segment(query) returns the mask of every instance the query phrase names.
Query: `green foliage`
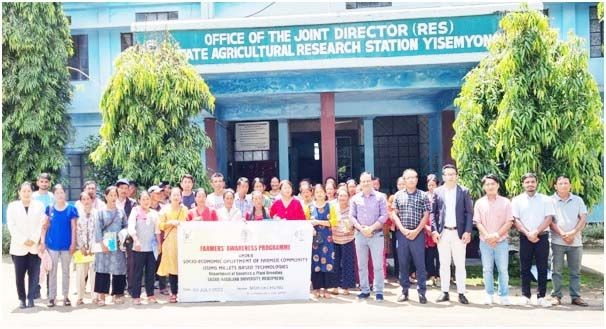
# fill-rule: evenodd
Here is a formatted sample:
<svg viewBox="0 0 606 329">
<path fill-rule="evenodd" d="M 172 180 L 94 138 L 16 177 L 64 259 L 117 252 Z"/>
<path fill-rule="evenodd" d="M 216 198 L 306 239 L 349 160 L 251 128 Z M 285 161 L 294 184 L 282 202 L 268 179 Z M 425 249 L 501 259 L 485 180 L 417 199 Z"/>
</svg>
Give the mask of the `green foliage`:
<svg viewBox="0 0 606 329">
<path fill-rule="evenodd" d="M 597 15 L 600 20 L 603 20 L 604 14 L 604 6 L 603 8 L 604 3 L 603 2 L 599 2 L 597 6 Z"/>
<path fill-rule="evenodd" d="M 86 180 L 93 180 L 97 183 L 100 192 L 106 187 L 114 184 L 118 180 L 120 171 L 119 169 L 113 166 L 111 160 L 107 159 L 98 164 L 92 161 L 89 155 L 96 150 L 100 142 L 100 137 L 97 135 L 91 135 L 86 139 L 83 152 L 85 160 L 85 164 L 88 168 L 86 175 Z"/>
<path fill-rule="evenodd" d="M 64 148 L 70 138 L 71 125 L 67 110 L 71 95 L 70 76 L 66 65 L 72 49 L 69 27 L 60 3 L 3 3 L 2 8 L 2 61 L 3 93 L 2 104 L 3 126 L 2 134 L 3 170 L 3 200 L 6 202 L 15 198 L 17 188 L 23 181 L 34 180 L 40 172 L 49 172 L 56 178 L 66 163 Z"/>
<path fill-rule="evenodd" d="M 509 13 L 503 17 L 500 23 L 501 30 L 488 46 L 489 54 L 466 77 L 459 96 L 454 103 L 461 109 L 454 123 L 455 134 L 452 151 L 453 157 L 458 164 L 462 183 L 469 187 L 476 198 L 481 195 L 481 176 L 495 172 L 501 179 L 505 195 L 512 196 L 522 192 L 520 179 L 525 172 L 536 172 L 539 176 L 539 191 L 546 193 L 553 191 L 553 182 L 558 175 L 565 174 L 570 177 L 573 191 L 583 197 L 589 206 L 595 205 L 602 197 L 603 176 L 601 171 L 603 150 L 603 124 L 601 116 L 602 104 L 596 83 L 588 69 L 588 54 L 580 39 L 571 34 L 566 42 L 558 40 L 557 31 L 550 29 L 546 16 L 524 5 L 520 11 Z"/>
<path fill-rule="evenodd" d="M 202 109 L 214 111 L 214 98 L 205 82 L 188 62 L 185 56 L 172 41 L 165 39 L 160 42 L 149 42 L 144 45 L 135 45 L 124 52 L 116 59 L 116 70 L 101 100 L 103 123 L 100 130 L 101 139 L 98 147 L 90 156 L 96 165 L 101 166 L 109 161 L 116 168 L 120 169 L 123 177 L 136 180 L 140 185 L 149 186 L 163 179 L 177 184 L 183 174 L 190 173 L 195 177 L 197 183 L 207 186 L 206 172 L 201 163 L 201 152 L 211 146 L 211 141 L 197 123 L 192 122 Z"/>
<path fill-rule="evenodd" d="M 588 223 L 582 232 L 583 239 L 584 241 L 588 239 L 603 239 L 604 237 L 604 224 L 603 222 L 601 223 Z"/>
<path fill-rule="evenodd" d="M 11 238 L 10 233 L 6 224 L 2 224 L 2 253 L 3 255 L 7 255 L 9 254 Z"/>
</svg>

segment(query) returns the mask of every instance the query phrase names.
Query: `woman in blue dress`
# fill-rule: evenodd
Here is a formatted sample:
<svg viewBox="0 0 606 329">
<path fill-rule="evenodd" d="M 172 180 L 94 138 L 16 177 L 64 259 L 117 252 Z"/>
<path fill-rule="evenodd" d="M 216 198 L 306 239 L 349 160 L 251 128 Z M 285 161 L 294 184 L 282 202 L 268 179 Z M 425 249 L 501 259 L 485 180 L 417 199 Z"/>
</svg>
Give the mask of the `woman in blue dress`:
<svg viewBox="0 0 606 329">
<path fill-rule="evenodd" d="M 322 297 L 330 298 L 329 289 L 337 286 L 334 269 L 335 261 L 335 255 L 331 227 L 335 225 L 337 220 L 335 209 L 326 200 L 326 193 L 324 187 L 320 184 L 316 184 L 314 190 L 314 194 L 315 200 L 309 207 L 305 207 L 306 217 L 308 218 L 315 229 L 312 246 L 312 271 L 311 278 L 314 298 Z"/>
</svg>

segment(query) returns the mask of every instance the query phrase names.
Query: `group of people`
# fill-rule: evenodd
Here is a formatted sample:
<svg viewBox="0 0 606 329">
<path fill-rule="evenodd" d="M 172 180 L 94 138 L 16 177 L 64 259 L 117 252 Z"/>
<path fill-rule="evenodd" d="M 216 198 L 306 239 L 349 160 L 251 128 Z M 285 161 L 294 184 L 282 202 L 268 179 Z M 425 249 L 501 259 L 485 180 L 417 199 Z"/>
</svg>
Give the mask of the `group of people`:
<svg viewBox="0 0 606 329">
<path fill-rule="evenodd" d="M 10 203 L 7 209 L 7 222 L 11 237 L 10 253 L 14 261 L 17 290 L 21 308 L 33 307 L 35 299 L 40 297 L 40 280 L 47 283 L 48 307 L 56 306 L 58 266 L 61 262 L 63 305 L 70 306 L 70 263 L 76 267 L 77 305 L 83 305 L 87 282 L 91 287 L 91 298 L 94 305 L 103 306 L 110 291 L 115 304 L 123 304 L 127 292 L 135 304 L 140 305 L 143 285 L 148 303 L 157 303 L 154 293 L 155 285 L 174 303 L 178 302 L 177 227 L 184 221 L 308 220 L 315 229 L 311 249 L 311 286 L 314 299 L 341 293 L 346 295 L 359 284 L 358 299 L 368 299 L 373 288 L 377 301 L 382 301 L 387 268 L 387 253 L 392 247 L 402 289 L 398 302 L 408 301 L 412 273 L 416 281 L 420 304 L 428 303 L 425 295 L 428 278 L 441 281 L 441 294 L 436 302 L 448 302 L 452 262 L 455 267 L 456 287 L 460 304 L 469 304 L 465 294 L 465 255 L 474 223 L 480 234 L 480 246 L 486 295 L 485 304 L 492 304 L 494 292 L 493 269 L 496 265 L 498 273 L 498 293 L 501 305 L 511 305 L 508 297 L 509 231 L 513 225 L 520 233 L 520 254 L 524 303 L 530 303 L 531 266 L 534 260 L 538 271 L 538 304 L 545 307 L 562 302 L 562 264 L 567 257 L 570 279 L 571 304 L 586 306 L 580 295 L 579 277 L 582 248 L 580 233 L 586 222 L 587 210 L 581 198 L 570 193 L 570 178 L 560 175 L 555 184 L 556 193 L 551 198 L 536 192 L 537 176 L 531 173 L 524 175 L 522 182 L 525 192 L 511 200 L 499 195 L 499 179 L 494 175 L 486 175 L 482 180 L 485 195 L 473 204 L 468 190 L 457 183 L 458 171 L 452 164 L 442 167 L 443 186 L 434 174 L 427 177 L 428 192 L 417 189 L 418 175 L 414 169 L 406 169 L 396 183 L 398 192 L 388 197 L 380 191 L 380 180 L 367 173 L 361 174 L 358 185 L 354 179 L 339 183 L 331 177 L 322 184 L 313 184 L 308 180 L 301 180 L 297 196 L 291 182 L 272 177 L 268 189 L 262 178 L 255 178 L 251 185 L 245 176 L 237 180 L 235 190 L 226 189 L 223 175 L 216 173 L 211 176 L 212 193 L 208 193 L 202 188 L 194 189 L 195 181 L 191 175 L 184 175 L 178 186 L 172 188 L 167 181 L 140 191 L 135 183 L 122 178 L 104 190 L 104 201 L 97 196 L 97 183 L 90 181 L 85 183 L 79 199 L 74 205 L 68 204 L 64 188 L 59 183 L 50 190 L 51 176 L 43 172 L 37 179 L 35 193 L 31 183 L 25 182 L 19 187 L 19 199 Z M 549 249 L 553 251 L 553 281 L 552 302 L 545 300 Z M 25 275 L 29 278 L 26 295 Z"/>
</svg>

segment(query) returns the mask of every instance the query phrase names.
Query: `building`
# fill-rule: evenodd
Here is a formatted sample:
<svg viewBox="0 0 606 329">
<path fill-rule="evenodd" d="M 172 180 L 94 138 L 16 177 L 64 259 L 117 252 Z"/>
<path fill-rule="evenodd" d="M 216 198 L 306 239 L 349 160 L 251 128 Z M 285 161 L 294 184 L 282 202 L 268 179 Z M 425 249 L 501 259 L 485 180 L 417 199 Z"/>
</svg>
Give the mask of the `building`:
<svg viewBox="0 0 606 329">
<path fill-rule="evenodd" d="M 87 136 L 98 133 L 101 121 L 98 103 L 114 69 L 112 64 L 121 51 L 158 33 L 170 31 L 207 82 L 216 98 L 216 109 L 213 115 L 203 110 L 198 120 L 213 141 L 214 148 L 203 153 L 203 159 L 210 172 L 223 172 L 232 184 L 238 176 L 276 176 L 297 181 L 303 177 L 318 181 L 330 176 L 344 179 L 368 171 L 383 179 L 385 191 L 394 189 L 393 184 L 404 168 L 416 168 L 422 176 L 439 171 L 443 164 L 450 161 L 452 126 L 456 113 L 453 103 L 465 74 L 484 57 L 488 38 L 497 31 L 500 15 L 519 6 L 518 2 L 404 3 L 379 2 L 289 3 L 272 2 L 256 3 L 187 2 L 179 3 L 123 3 L 64 3 L 64 9 L 70 20 L 75 49 L 70 65 L 82 72 L 72 71 L 72 79 L 76 91 L 71 110 L 77 137 L 69 149 L 70 197 L 75 199 L 83 181 L 82 147 Z M 531 4 L 548 15 L 551 26 L 557 29 L 563 40 L 569 30 L 587 40 L 591 70 L 603 95 L 603 24 L 597 19 L 596 3 L 546 3 Z M 599 207 L 592 212 L 592 218 L 602 221 L 603 209 Z M 240 136 L 247 136 L 248 143 L 242 143 Z"/>
</svg>

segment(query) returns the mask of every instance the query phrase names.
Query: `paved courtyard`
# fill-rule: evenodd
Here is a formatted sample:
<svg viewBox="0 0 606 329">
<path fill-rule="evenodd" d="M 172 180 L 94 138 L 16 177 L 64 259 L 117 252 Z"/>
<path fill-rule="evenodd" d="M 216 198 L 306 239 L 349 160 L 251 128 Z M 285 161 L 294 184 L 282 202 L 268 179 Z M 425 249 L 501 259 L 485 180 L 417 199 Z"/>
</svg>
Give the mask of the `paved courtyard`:
<svg viewBox="0 0 606 329">
<path fill-rule="evenodd" d="M 32 309 L 19 310 L 16 294 L 13 266 L 10 257 L 4 256 L 2 260 L 3 283 L 2 306 L 3 327 L 80 327 L 92 325 L 105 328 L 150 326 L 157 327 L 192 326 L 203 326 L 208 328 L 229 327 L 370 327 L 389 326 L 393 327 L 426 326 L 515 326 L 604 327 L 604 302 L 603 291 L 584 291 L 583 296 L 590 305 L 587 309 L 569 305 L 569 298 L 565 296 L 563 305 L 555 308 L 545 309 L 535 306 L 528 307 L 516 306 L 505 307 L 498 305 L 488 306 L 480 305 L 484 297 L 482 287 L 470 287 L 467 295 L 471 304 L 464 306 L 455 301 L 443 304 L 435 304 L 440 289 L 431 287 L 427 292 L 428 304 L 420 305 L 415 291 L 411 291 L 411 302 L 396 303 L 399 287 L 391 278 L 386 285 L 385 300 L 382 304 L 372 300 L 356 302 L 355 293 L 349 296 L 337 296 L 329 300 L 311 301 L 257 302 L 196 303 L 168 304 L 167 296 L 160 296 L 158 305 L 145 305 L 145 297 L 141 306 L 134 306 L 129 297 L 123 305 L 109 304 L 102 309 L 88 304 L 81 306 L 46 308 L 46 300 L 37 300 L 38 306 Z M 516 288 L 511 288 L 511 299 L 514 303 L 520 301 L 520 291 Z M 75 306 L 76 299 L 73 288 L 70 298 Z M 456 296 L 451 287 L 451 298 Z M 72 276 L 72 283 L 75 278 L 75 271 Z"/>
</svg>

